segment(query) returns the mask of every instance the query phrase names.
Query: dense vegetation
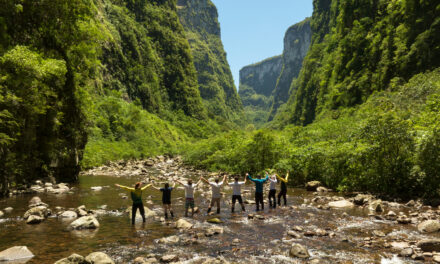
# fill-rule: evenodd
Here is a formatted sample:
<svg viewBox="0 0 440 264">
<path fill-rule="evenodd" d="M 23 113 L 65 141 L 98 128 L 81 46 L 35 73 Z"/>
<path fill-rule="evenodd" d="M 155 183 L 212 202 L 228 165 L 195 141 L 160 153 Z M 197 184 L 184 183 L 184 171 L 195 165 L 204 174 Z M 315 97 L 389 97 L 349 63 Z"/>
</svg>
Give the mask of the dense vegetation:
<svg viewBox="0 0 440 264">
<path fill-rule="evenodd" d="M 320 180 L 327 186 L 342 191 L 368 191 L 391 197 L 416 197 L 431 198 L 440 196 L 440 114 L 440 68 L 432 72 L 415 76 L 406 84 L 387 91 L 377 92 L 368 99 L 366 103 L 359 106 L 327 112 L 319 121 L 305 127 L 290 125 L 281 130 L 235 131 L 216 136 L 208 140 L 204 140 L 186 150 L 187 162 L 213 170 L 220 170 L 238 173 L 249 171 L 256 173 L 268 168 L 274 168 L 280 171 L 292 171 L 291 184 L 300 185 L 310 180 Z"/>
<path fill-rule="evenodd" d="M 200 94 L 209 113 L 212 118 L 230 120 L 243 125 L 243 120 L 242 105 L 235 86 L 220 36 L 220 26 L 218 22 L 218 16 L 216 6 L 209 0 L 178 0 L 178 14 L 181 22 L 185 29 L 186 35 L 189 41 L 197 72 Z"/>
<path fill-rule="evenodd" d="M 338 109 L 342 107 L 350 107 L 365 102 L 373 92 L 385 90 L 388 86 L 404 83 L 415 74 L 436 68 L 440 65 L 440 4 L 436 1 L 405 0 L 397 1 L 376 0 L 370 1 L 343 1 L 315 0 L 311 25 L 313 34 L 311 47 L 297 81 L 293 83 L 293 88 L 296 92 L 291 94 L 288 104 L 287 113 L 282 113 L 277 117 L 282 123 L 309 124 L 326 109 Z"/>
</svg>

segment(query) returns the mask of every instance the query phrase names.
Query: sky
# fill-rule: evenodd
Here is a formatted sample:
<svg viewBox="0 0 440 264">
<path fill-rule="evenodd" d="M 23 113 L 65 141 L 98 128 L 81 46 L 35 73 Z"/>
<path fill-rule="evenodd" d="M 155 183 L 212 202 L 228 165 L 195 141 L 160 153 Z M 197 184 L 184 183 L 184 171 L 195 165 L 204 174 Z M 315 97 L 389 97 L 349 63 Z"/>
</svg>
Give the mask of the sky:
<svg viewBox="0 0 440 264">
<path fill-rule="evenodd" d="M 237 90 L 239 82 L 239 72 L 242 67 L 261 61 L 267 58 L 282 54 L 283 48 L 283 41 L 286 30 L 292 25 L 303 20 L 307 17 L 311 16 L 313 11 L 313 0 L 211 0 L 217 7 L 219 15 L 219 20 L 221 28 L 222 40 L 233 75 Z"/>
</svg>

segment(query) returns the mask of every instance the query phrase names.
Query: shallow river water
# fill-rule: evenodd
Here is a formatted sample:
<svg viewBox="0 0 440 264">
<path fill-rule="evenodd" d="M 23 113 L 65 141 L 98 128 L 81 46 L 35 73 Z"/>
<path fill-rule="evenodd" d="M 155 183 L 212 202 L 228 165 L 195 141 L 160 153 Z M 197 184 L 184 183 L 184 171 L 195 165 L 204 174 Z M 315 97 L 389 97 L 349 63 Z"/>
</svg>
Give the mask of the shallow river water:
<svg viewBox="0 0 440 264">
<path fill-rule="evenodd" d="M 148 219 L 145 225 L 138 221 L 132 228 L 128 215 L 122 212 L 132 203 L 129 199 L 122 199 L 120 194 L 125 192 L 114 187 L 115 183 L 131 185 L 142 178 L 140 176 L 131 178 L 104 176 L 86 176 L 81 176 L 78 184 L 72 194 L 40 194 L 39 196 L 54 212 L 57 205 L 66 208 L 76 208 L 81 205 L 85 205 L 87 209 L 96 209 L 106 204 L 108 214 L 97 217 L 101 226 L 96 230 L 68 231 L 67 226 L 73 220 L 63 220 L 53 217 L 37 225 L 28 225 L 21 218 L 28 207 L 28 202 L 34 195 L 19 195 L 11 198 L 0 200 L 0 210 L 7 207 L 14 207 L 13 211 L 0 219 L 0 251 L 13 246 L 26 245 L 36 256 L 27 263 L 52 263 L 73 253 L 77 253 L 84 256 L 95 251 L 103 251 L 112 257 L 116 263 L 130 263 L 137 257 L 152 254 L 159 256 L 166 254 L 175 254 L 188 263 L 195 263 L 203 257 L 222 257 L 232 262 L 251 263 L 303 263 L 296 259 L 286 257 L 291 244 L 295 242 L 307 246 L 312 257 L 321 259 L 322 263 L 417 263 L 395 257 L 399 250 L 382 245 L 402 240 L 415 241 L 428 237 L 417 232 L 416 227 L 412 225 L 400 225 L 395 222 L 368 217 L 368 212 L 361 208 L 346 210 L 321 210 L 309 204 L 314 194 L 301 189 L 290 189 L 288 195 L 288 206 L 271 210 L 266 207 L 263 220 L 249 220 L 247 213 L 254 213 L 255 205 L 247 205 L 247 212 L 231 215 L 229 202 L 231 190 L 226 190 L 227 194 L 222 201 L 223 208 L 219 217 L 224 223 L 219 225 L 224 228 L 224 233 L 219 235 L 196 240 L 188 239 L 171 246 L 156 243 L 158 238 L 174 235 L 178 235 L 184 238 L 192 238 L 187 234 L 180 234 L 178 230 L 158 219 Z M 294 239 L 285 233 L 295 226 L 301 226 L 304 230 L 315 231 L 319 228 L 335 233 L 335 237 L 323 236 L 303 237 L 299 239 Z M 205 222 L 210 217 L 206 215 L 207 201 L 196 191 L 196 206 L 201 207 L 200 212 L 191 220 L 201 230 L 212 225 Z M 161 193 L 151 188 L 144 193 L 144 205 L 158 212 L 161 217 Z M 183 190 L 177 189 L 173 194 L 173 204 L 177 220 L 183 216 Z M 371 246 L 364 246 L 363 242 L 366 237 L 372 237 L 373 230 L 380 230 L 387 234 Z M 253 191 L 254 187 L 252 183 L 247 183 L 245 190 Z M 90 190 L 94 186 L 103 186 L 101 191 Z M 236 238 L 241 241 L 237 244 L 231 243 Z M 393 210 L 396 212 L 408 210 L 403 208 Z M 252 199 L 251 192 L 244 199 Z M 145 200 L 150 200 L 154 204 L 148 204 Z M 237 203 L 236 212 L 240 210 Z M 157 173 L 152 169 L 149 173 Z M 343 216 L 344 211 L 349 215 Z"/>
</svg>

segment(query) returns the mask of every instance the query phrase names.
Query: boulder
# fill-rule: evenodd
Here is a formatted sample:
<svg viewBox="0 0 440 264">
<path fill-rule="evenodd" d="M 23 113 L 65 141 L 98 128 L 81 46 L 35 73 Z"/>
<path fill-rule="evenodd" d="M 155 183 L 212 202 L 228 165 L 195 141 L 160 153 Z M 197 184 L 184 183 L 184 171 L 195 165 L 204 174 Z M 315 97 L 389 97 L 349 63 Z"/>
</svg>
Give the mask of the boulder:
<svg viewBox="0 0 440 264">
<path fill-rule="evenodd" d="M 361 206 L 368 202 L 368 201 L 372 199 L 372 196 L 371 195 L 363 194 L 359 194 L 354 197 L 353 202 L 357 205 Z"/>
<path fill-rule="evenodd" d="M 48 208 L 44 206 L 38 206 L 34 207 L 25 212 L 24 216 L 23 217 L 24 219 L 28 219 L 30 217 L 28 216 L 34 215 L 39 216 L 45 218 L 49 215 L 50 215 L 50 210 L 46 209 Z"/>
<path fill-rule="evenodd" d="M 85 258 L 85 261 L 91 264 L 114 264 L 114 262 L 109 256 L 102 252 L 94 252 L 90 254 Z"/>
<path fill-rule="evenodd" d="M 428 220 L 421 222 L 417 227 L 420 233 L 431 233 L 440 231 L 440 222 L 437 220 Z"/>
<path fill-rule="evenodd" d="M 306 247 L 303 246 L 299 244 L 295 243 L 294 244 L 293 243 L 289 252 L 290 257 L 295 257 L 299 258 L 306 259 L 310 257 L 310 255 Z"/>
<path fill-rule="evenodd" d="M 329 206 L 332 208 L 353 208 L 354 206 L 355 205 L 351 202 L 347 200 L 339 200 L 341 201 L 337 201 L 329 202 L 328 205 Z"/>
<path fill-rule="evenodd" d="M 13 209 L 12 207 L 7 207 L 6 209 L 5 207 L 3 211 L 6 213 L 10 213 L 14 210 Z"/>
<path fill-rule="evenodd" d="M 425 239 L 423 240 L 422 240 L 417 243 L 417 247 L 419 247 L 422 251 L 427 252 L 434 252 L 432 251 L 440 252 L 440 239 Z"/>
<path fill-rule="evenodd" d="M 176 223 L 176 228 L 181 229 L 187 230 L 192 228 L 193 226 L 192 224 L 187 221 L 183 219 L 179 219 Z"/>
<path fill-rule="evenodd" d="M 224 230 L 222 227 L 214 227 L 207 229 L 205 233 L 205 236 L 210 237 L 214 235 L 221 234 L 223 234 Z"/>
<path fill-rule="evenodd" d="M 0 262 L 5 261 L 15 261 L 19 260 L 22 261 L 34 257 L 33 253 L 25 246 L 15 246 L 0 252 Z"/>
<path fill-rule="evenodd" d="M 381 199 L 370 202 L 369 206 L 368 207 L 369 211 L 374 212 L 383 212 L 383 205 L 381 200 L 379 200 Z"/>
<path fill-rule="evenodd" d="M 86 216 L 79 218 L 71 223 L 69 226 L 69 229 L 77 229 L 75 230 L 82 229 L 95 229 L 99 227 L 100 225 L 98 221 L 95 217 L 91 216 Z"/>
<path fill-rule="evenodd" d="M 316 192 L 328 192 L 329 190 L 327 188 L 320 186 L 319 187 L 318 186 L 316 190 L 318 191 Z"/>
<path fill-rule="evenodd" d="M 318 187 L 322 186 L 321 182 L 317 181 L 311 181 L 306 183 L 306 190 L 309 191 L 316 191 Z"/>
<path fill-rule="evenodd" d="M 160 261 L 164 263 L 166 263 L 175 262 L 179 260 L 179 257 L 176 255 L 165 255 L 161 257 Z"/>
<path fill-rule="evenodd" d="M 42 222 L 46 218 L 39 216 L 35 215 L 31 215 L 27 218 L 26 223 L 29 224 L 38 224 Z"/>
<path fill-rule="evenodd" d="M 61 218 L 76 218 L 78 217 L 76 212 L 72 211 L 66 211 L 64 212 L 58 216 Z"/>
<path fill-rule="evenodd" d="M 75 254 L 73 254 L 66 258 L 61 259 L 55 262 L 54 264 L 80 264 L 84 263 L 84 257 L 80 255 L 73 253 Z"/>
<path fill-rule="evenodd" d="M 404 248 L 406 249 L 402 249 L 398 255 L 402 257 L 411 257 L 413 255 L 414 251 L 412 248 Z"/>
</svg>

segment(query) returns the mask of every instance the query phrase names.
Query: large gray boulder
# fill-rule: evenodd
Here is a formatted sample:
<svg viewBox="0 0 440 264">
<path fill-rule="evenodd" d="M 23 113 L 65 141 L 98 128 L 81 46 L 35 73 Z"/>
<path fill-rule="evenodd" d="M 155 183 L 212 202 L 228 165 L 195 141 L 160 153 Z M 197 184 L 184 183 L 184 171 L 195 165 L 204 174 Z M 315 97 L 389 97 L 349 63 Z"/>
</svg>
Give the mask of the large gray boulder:
<svg viewBox="0 0 440 264">
<path fill-rule="evenodd" d="M 340 209 L 349 208 L 353 208 L 354 206 L 355 205 L 351 202 L 347 200 L 339 200 L 341 201 L 337 201 L 329 202 L 328 205 L 329 207 L 334 208 L 342 208 Z"/>
<path fill-rule="evenodd" d="M 85 260 L 86 262 L 92 264 L 114 264 L 114 262 L 109 256 L 102 252 L 95 252 L 90 254 L 85 258 Z"/>
<path fill-rule="evenodd" d="M 306 183 L 306 190 L 309 191 L 317 191 L 317 188 L 321 186 L 322 186 L 321 182 L 317 181 L 311 181 Z"/>
<path fill-rule="evenodd" d="M 98 221 L 95 217 L 91 216 L 85 216 L 80 218 L 79 218 L 74 221 L 69 225 L 69 229 L 74 230 L 74 229 L 78 230 L 79 229 L 95 229 L 99 227 L 100 225 Z"/>
<path fill-rule="evenodd" d="M 432 251 L 440 252 L 440 239 L 424 239 L 426 240 L 422 240 L 417 243 L 417 247 L 419 247 L 422 251 L 427 252 L 434 252 Z"/>
<path fill-rule="evenodd" d="M 290 257 L 294 257 L 299 258 L 306 259 L 310 257 L 310 255 L 307 249 L 307 248 L 302 245 L 295 243 L 293 243 L 289 252 Z"/>
<path fill-rule="evenodd" d="M 79 255 L 74 253 L 70 256 L 66 258 L 61 259 L 55 262 L 54 264 L 83 264 L 85 259 L 84 258 L 83 256 Z"/>
<path fill-rule="evenodd" d="M 18 261 L 18 260 L 22 261 L 34 257 L 33 253 L 25 246 L 15 246 L 0 252 L 0 262 L 5 261 Z"/>
<path fill-rule="evenodd" d="M 419 231 L 419 232 L 426 233 L 431 233 L 440 231 L 440 221 L 436 220 L 428 220 L 421 222 L 417 227 Z"/>
</svg>

